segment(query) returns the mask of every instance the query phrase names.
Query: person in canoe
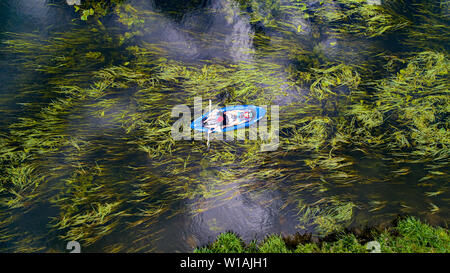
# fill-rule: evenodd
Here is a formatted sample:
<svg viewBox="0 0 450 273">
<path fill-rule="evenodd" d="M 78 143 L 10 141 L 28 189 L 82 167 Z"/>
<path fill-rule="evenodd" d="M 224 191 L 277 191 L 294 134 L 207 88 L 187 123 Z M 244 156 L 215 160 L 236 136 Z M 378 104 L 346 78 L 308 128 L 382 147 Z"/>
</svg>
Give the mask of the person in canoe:
<svg viewBox="0 0 450 273">
<path fill-rule="evenodd" d="M 248 110 L 237 110 L 221 111 L 216 109 L 209 114 L 207 119 L 203 121 L 205 129 L 209 127 L 210 131 L 214 131 L 219 132 L 225 128 L 238 125 L 242 123 L 249 122 L 253 117 L 253 113 Z"/>
</svg>

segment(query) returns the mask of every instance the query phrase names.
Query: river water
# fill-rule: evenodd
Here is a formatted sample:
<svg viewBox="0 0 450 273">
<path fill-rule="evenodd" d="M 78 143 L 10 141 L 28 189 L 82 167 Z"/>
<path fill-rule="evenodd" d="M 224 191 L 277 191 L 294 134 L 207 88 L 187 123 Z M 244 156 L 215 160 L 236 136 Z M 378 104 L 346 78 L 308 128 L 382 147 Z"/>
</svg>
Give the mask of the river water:
<svg viewBox="0 0 450 273">
<path fill-rule="evenodd" d="M 221 232 L 234 231 L 247 242 L 273 234 L 311 233 L 320 236 L 346 228 L 383 227 L 400 215 L 412 215 L 435 225 L 448 225 L 449 214 L 448 138 L 441 141 L 444 152 L 433 155 L 413 154 L 414 149 L 395 149 L 386 142 L 379 146 L 355 141 L 357 134 L 344 135 L 346 123 L 338 123 L 347 118 L 339 105 L 360 91 L 375 92 L 371 83 L 394 77 L 406 62 L 398 60 L 397 67 L 387 68 L 389 60 L 409 59 L 417 52 L 433 49 L 448 58 L 445 44 L 439 49 L 433 44 L 412 48 L 399 26 L 380 35 L 360 34 L 357 15 L 351 15 L 349 21 L 355 20 L 354 27 L 340 25 L 323 14 L 343 14 L 349 10 L 341 1 L 240 1 L 226 0 L 184 1 L 126 1 L 100 18 L 95 13 L 84 22 L 74 8 L 61 1 L 27 0 L 5 0 L 0 3 L 0 129 L 3 147 L 0 229 L 0 247 L 1 251 L 64 252 L 67 241 L 78 240 L 85 252 L 184 252 L 209 243 Z M 279 146 L 271 151 L 261 151 L 262 140 L 210 140 L 172 140 L 169 127 L 178 119 L 169 117 L 175 105 L 187 105 L 193 113 L 194 97 L 201 97 L 206 108 L 209 100 L 215 105 L 279 105 Z M 318 70 L 340 64 L 353 69 L 354 73 L 344 70 L 331 90 L 340 96 L 327 95 L 316 104 L 311 98 L 311 83 L 333 73 Z M 431 10 L 448 22 L 448 4 Z M 363 6 L 388 7 L 378 1 L 354 1 Z M 448 112 L 435 117 L 441 118 L 448 133 Z M 8 157 L 7 151 L 25 156 L 20 159 Z M 385 126 L 372 134 L 390 134 Z M 448 32 L 440 34 L 446 42 Z M 343 144 L 334 144 L 340 136 Z M 395 114 L 387 112 L 385 120 Z"/>
</svg>

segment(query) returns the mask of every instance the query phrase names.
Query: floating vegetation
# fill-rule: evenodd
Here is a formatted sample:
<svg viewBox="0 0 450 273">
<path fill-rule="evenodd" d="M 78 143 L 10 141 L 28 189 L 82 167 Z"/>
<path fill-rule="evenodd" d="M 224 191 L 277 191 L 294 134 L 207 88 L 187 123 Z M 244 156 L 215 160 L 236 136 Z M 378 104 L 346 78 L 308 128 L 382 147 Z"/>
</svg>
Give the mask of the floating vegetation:
<svg viewBox="0 0 450 273">
<path fill-rule="evenodd" d="M 322 234 L 320 235 L 325 235 L 334 232 L 338 231 L 344 227 L 352 218 L 352 210 L 355 205 L 351 203 L 341 204 L 341 202 L 337 202 L 321 203 L 319 200 L 320 204 L 314 204 L 314 206 L 310 206 L 304 205 L 300 202 L 299 206 L 300 208 L 298 214 L 301 215 L 299 221 L 303 225 L 299 228 L 305 229 L 309 225 L 318 225 L 317 231 Z"/>
<path fill-rule="evenodd" d="M 0 251 L 65 251 L 65 241 L 78 240 L 88 251 L 101 252 L 174 250 L 189 250 L 220 232 L 243 226 L 239 231 L 246 239 L 255 222 L 268 224 L 264 230 L 310 233 L 323 236 L 356 224 L 377 224 L 388 221 L 400 213 L 408 213 L 440 225 L 447 223 L 449 192 L 449 61 L 446 46 L 438 41 L 448 39 L 447 3 L 434 4 L 419 0 L 404 10 L 409 1 L 386 1 L 379 5 L 363 0 L 289 1 L 270 0 L 216 1 L 203 5 L 194 0 L 186 11 L 175 13 L 165 4 L 146 5 L 144 1 L 84 1 L 77 9 L 84 22 L 75 19 L 66 31 L 44 35 L 37 32 L 2 33 L 0 52 L 9 62 L 6 67 L 17 74 L 8 88 L 9 96 L 4 112 L 15 117 L 0 130 Z M 182 104 L 192 107 L 199 96 L 217 106 L 244 104 L 280 106 L 279 148 L 273 152 L 260 152 L 264 140 L 211 139 L 209 146 L 202 140 L 175 140 L 171 135 L 173 106 Z M 360 251 L 362 246 L 350 235 L 343 244 L 321 247 L 306 246 L 298 251 Z M 251 249 L 265 252 L 286 250 L 276 235 L 260 245 L 252 244 Z M 31 216 L 42 220 L 33 235 L 20 223 Z M 233 252 L 248 251 L 230 235 L 224 235 L 223 241 L 233 240 Z M 164 244 L 166 238 L 176 238 L 178 245 Z M 237 130 L 236 136 L 250 135 L 249 130 Z M 218 242 L 213 252 L 224 251 Z M 387 244 L 385 250 L 401 251 Z"/>
<path fill-rule="evenodd" d="M 104 16 L 108 14 L 115 5 L 119 4 L 124 2 L 124 0 L 118 0 L 98 1 L 92 0 L 78 1 L 72 0 L 74 1 L 70 0 L 66 2 L 69 5 L 74 6 L 75 11 L 81 14 L 80 20 L 87 21 L 89 16 L 97 15 Z"/>
</svg>

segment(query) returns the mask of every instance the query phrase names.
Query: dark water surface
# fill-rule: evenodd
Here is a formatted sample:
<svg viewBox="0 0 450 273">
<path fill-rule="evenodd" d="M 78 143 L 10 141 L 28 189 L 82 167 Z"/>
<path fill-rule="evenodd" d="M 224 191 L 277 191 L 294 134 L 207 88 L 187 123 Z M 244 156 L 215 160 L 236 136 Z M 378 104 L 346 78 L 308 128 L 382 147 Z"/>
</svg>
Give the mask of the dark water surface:
<svg viewBox="0 0 450 273">
<path fill-rule="evenodd" d="M 219 232 L 233 230 L 247 241 L 264 238 L 268 233 L 289 234 L 309 232 L 319 236 L 346 227 L 376 226 L 388 223 L 400 214 L 412 215 L 436 225 L 447 225 L 449 216 L 448 138 L 441 141 L 442 152 L 433 156 L 408 155 L 409 150 L 386 148 L 391 146 L 352 146 L 352 136 L 338 149 L 330 149 L 333 137 L 321 138 L 321 125 L 301 138 L 294 130 L 317 111 L 308 112 L 310 84 L 303 73 L 332 64 L 345 64 L 360 72 L 362 80 L 357 87 L 348 82 L 331 87 L 333 91 L 344 96 L 362 91 L 375 92 L 370 82 L 397 75 L 404 62 L 390 70 L 386 67 L 389 60 L 410 58 L 416 52 L 434 50 L 448 57 L 445 43 L 437 49 L 431 38 L 429 47 L 411 49 L 401 32 L 389 31 L 382 35 L 364 35 L 348 34 L 330 21 L 320 21 L 313 15 L 315 11 L 337 13 L 347 10 L 341 4 L 331 1 L 254 1 L 249 9 L 232 0 L 188 1 L 128 1 L 102 18 L 92 17 L 86 22 L 79 20 L 80 15 L 62 1 L 26 0 L 5 1 L 0 2 L 0 134 L 16 152 L 23 150 L 28 157 L 16 161 L 35 167 L 31 173 L 5 158 L 1 166 L 5 186 L 9 177 L 19 177 L 31 185 L 14 195 L 8 185 L 2 194 L 0 220 L 0 250 L 5 251 L 65 251 L 66 243 L 72 239 L 80 241 L 84 251 L 147 251 L 168 252 L 191 251 L 197 246 L 211 242 Z M 192 106 L 195 95 L 221 105 L 251 104 L 280 106 L 280 147 L 274 152 L 260 152 L 260 142 L 244 141 L 212 141 L 209 149 L 204 141 L 170 141 L 171 111 L 176 104 Z M 331 117 L 338 117 L 342 108 L 326 111 L 325 104 L 341 103 L 333 97 L 327 97 L 319 103 Z M 432 11 L 448 21 L 448 4 Z M 311 16 L 306 16 L 293 7 L 303 2 Z M 448 126 L 448 114 L 435 117 Z M 99 96 L 82 92 L 102 89 Z M 336 126 L 326 132 L 346 131 Z M 442 31 L 444 42 L 449 32 Z M 388 112 L 386 120 L 395 114 Z M 312 143 L 308 147 L 297 143 Z"/>
</svg>

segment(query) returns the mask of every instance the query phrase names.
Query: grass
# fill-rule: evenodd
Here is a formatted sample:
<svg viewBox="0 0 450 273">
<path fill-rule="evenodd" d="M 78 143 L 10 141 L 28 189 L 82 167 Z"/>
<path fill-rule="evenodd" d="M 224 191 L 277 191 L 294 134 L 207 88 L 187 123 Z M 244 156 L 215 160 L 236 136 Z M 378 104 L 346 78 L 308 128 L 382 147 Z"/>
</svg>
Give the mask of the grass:
<svg viewBox="0 0 450 273">
<path fill-rule="evenodd" d="M 253 241 L 246 245 L 235 233 L 228 232 L 218 235 L 216 240 L 211 244 L 207 246 L 194 249 L 194 253 L 366 253 L 370 252 L 368 245 L 369 241 L 376 241 L 380 243 L 381 248 L 381 252 L 398 253 L 450 253 L 450 234 L 448 229 L 440 227 L 433 227 L 412 217 L 408 217 L 398 221 L 397 225 L 387 228 L 383 232 L 372 231 L 370 238 L 360 238 L 356 235 L 350 232 L 337 234 L 335 239 L 331 240 L 326 238 L 313 240 L 311 236 L 303 236 L 303 241 L 292 245 L 292 240 L 276 235 L 271 235 L 259 243 Z M 285 242 L 289 241 L 289 247 Z"/>
</svg>

